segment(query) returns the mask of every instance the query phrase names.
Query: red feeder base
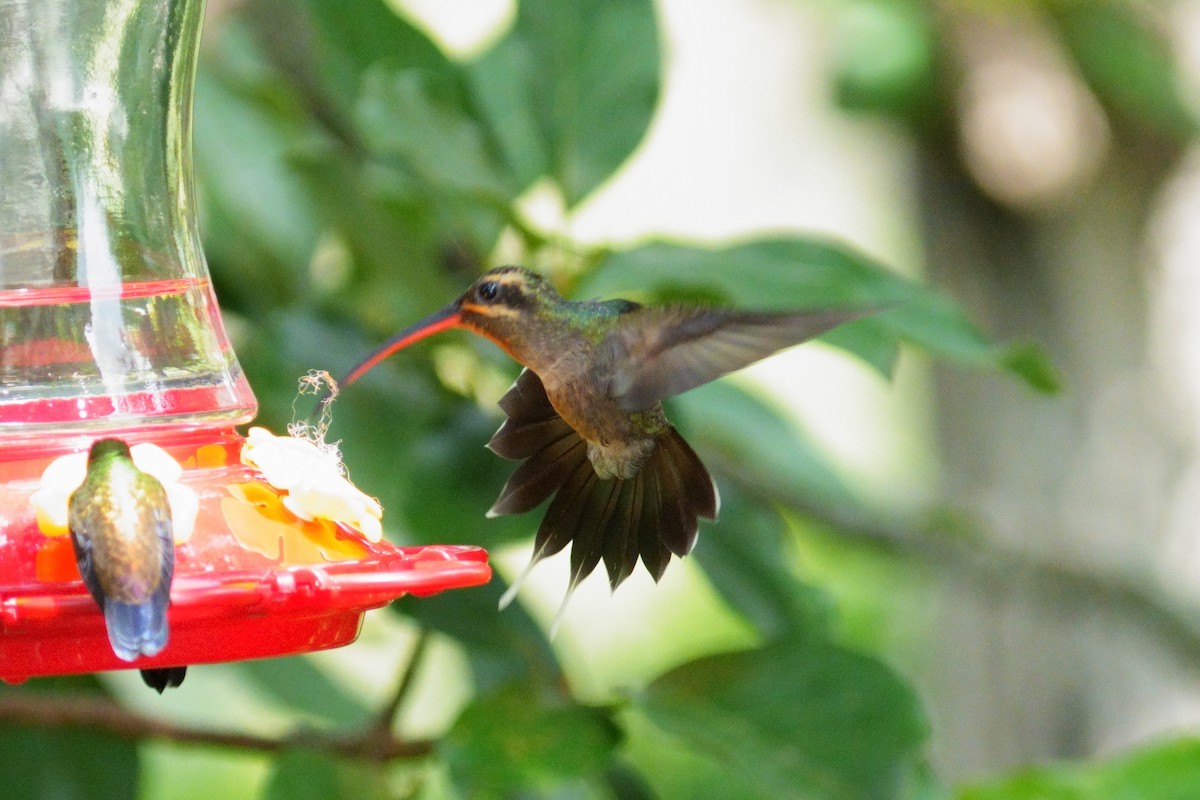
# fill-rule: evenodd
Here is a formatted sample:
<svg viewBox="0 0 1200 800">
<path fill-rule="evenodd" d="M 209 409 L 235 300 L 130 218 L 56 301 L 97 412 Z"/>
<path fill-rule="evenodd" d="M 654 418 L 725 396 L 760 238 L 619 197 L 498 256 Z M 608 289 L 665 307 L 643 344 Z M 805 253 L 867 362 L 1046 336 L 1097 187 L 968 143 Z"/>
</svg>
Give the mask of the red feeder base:
<svg viewBox="0 0 1200 800">
<path fill-rule="evenodd" d="M 99 610 L 79 579 L 69 536 L 47 537 L 38 527 L 29 500 L 47 463 L 65 450 L 35 452 L 24 446 L 19 455 L 0 452 L 0 681 L 17 682 L 34 676 L 177 666 L 296 654 L 346 645 L 357 637 L 363 613 L 406 594 L 423 595 L 486 583 L 491 574 L 484 549 L 458 546 L 396 547 L 386 542 L 370 543 L 348 528 L 299 520 L 283 509 L 257 472 L 239 463 L 242 439 L 231 431 L 216 436 L 209 431 L 176 435 L 168 444 L 158 435 L 154 440 L 186 466 L 181 482 L 198 492 L 200 508 L 192 538 L 176 547 L 176 570 L 169 611 L 170 641 L 158 656 L 125 663 L 113 654 Z M 86 449 L 91 440 L 80 440 L 64 451 Z"/>
</svg>

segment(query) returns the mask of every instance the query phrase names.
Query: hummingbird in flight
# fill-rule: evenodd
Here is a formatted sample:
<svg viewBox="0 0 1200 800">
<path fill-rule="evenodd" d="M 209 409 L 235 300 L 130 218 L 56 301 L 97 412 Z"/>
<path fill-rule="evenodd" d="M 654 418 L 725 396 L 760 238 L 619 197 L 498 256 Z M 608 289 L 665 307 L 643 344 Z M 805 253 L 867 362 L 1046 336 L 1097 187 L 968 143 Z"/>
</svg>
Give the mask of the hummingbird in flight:
<svg viewBox="0 0 1200 800">
<path fill-rule="evenodd" d="M 413 343 L 449 328 L 462 328 L 490 339 L 526 368 L 499 403 L 507 418 L 486 446 L 504 459 L 521 460 L 488 513 L 490 517 L 528 512 L 553 497 L 538 528 L 529 565 L 500 602 L 507 606 L 533 565 L 571 544 L 569 597 L 579 583 L 603 561 L 613 590 L 633 572 L 639 559 L 657 582 L 674 556 L 685 557 L 696 543 L 699 519 L 716 520 L 719 507 L 718 489 L 697 455 L 667 419 L 661 402 L 879 309 L 748 311 L 702 306 L 647 307 L 624 299 L 575 302 L 564 299 L 544 277 L 521 267 L 505 266 L 486 272 L 452 303 L 400 332 L 357 365 L 338 383 L 349 386 L 386 358 Z"/>
<path fill-rule="evenodd" d="M 109 438 L 96 441 L 89 450 L 85 480 L 69 497 L 68 523 L 79 572 L 88 591 L 102 611 L 111 647 L 120 660 L 131 662 L 141 657 L 157 655 L 168 642 L 167 610 L 174 569 L 174 539 L 170 505 L 162 484 L 154 477 L 138 469 L 124 440 Z M 165 688 L 182 684 L 186 666 L 140 670 L 144 681 L 161 693 Z"/>
</svg>

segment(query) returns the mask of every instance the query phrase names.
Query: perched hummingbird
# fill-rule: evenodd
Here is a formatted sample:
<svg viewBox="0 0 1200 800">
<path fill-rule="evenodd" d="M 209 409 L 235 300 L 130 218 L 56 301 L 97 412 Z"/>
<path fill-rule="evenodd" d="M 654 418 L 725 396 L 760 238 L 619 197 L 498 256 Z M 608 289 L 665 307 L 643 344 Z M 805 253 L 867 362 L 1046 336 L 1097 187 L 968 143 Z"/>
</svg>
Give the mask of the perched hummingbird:
<svg viewBox="0 0 1200 800">
<path fill-rule="evenodd" d="M 699 518 L 716 520 L 719 502 L 716 486 L 696 454 L 666 419 L 661 400 L 696 387 L 875 310 L 755 312 L 700 306 L 647 307 L 625 300 L 573 302 L 563 299 L 545 279 L 523 267 L 505 266 L 487 272 L 453 303 L 400 332 L 354 368 L 340 383 L 347 386 L 396 351 L 437 332 L 458 326 L 488 338 L 526 367 L 499 404 L 508 417 L 487 445 L 499 456 L 524 462 L 513 472 L 487 516 L 525 513 L 554 496 L 536 533 L 533 556 L 521 579 L 537 562 L 571 544 L 569 593 L 603 560 L 613 589 L 632 573 L 639 558 L 657 582 L 673 556 L 686 556 L 696 541 Z M 517 580 L 501 602 L 505 606 L 522 580 Z"/>
<path fill-rule="evenodd" d="M 68 521 L 78 568 L 84 583 L 104 615 L 106 627 L 114 653 L 123 661 L 134 661 L 140 656 L 155 656 L 165 647 L 168 639 L 167 610 L 174 567 L 174 541 L 170 506 L 165 490 L 157 479 L 135 467 L 126 442 L 112 438 L 95 441 L 89 452 L 85 480 L 70 496 Z M 141 670 L 144 682 L 159 691 L 182 682 L 186 667 Z"/>
</svg>

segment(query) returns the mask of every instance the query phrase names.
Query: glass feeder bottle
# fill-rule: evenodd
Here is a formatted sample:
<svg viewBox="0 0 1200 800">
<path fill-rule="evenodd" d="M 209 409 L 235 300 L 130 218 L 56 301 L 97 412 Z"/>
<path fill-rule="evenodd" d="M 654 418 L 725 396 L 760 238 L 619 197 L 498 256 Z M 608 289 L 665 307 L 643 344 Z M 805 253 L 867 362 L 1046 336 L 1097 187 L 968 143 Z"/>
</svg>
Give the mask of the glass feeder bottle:
<svg viewBox="0 0 1200 800">
<path fill-rule="evenodd" d="M 102 615 L 80 580 L 69 535 L 44 530 L 31 501 L 56 458 L 82 452 L 98 437 L 113 436 L 162 446 L 183 468 L 179 481 L 196 493 L 194 533 L 176 546 L 170 610 L 170 641 L 161 653 L 131 666 L 157 668 L 293 654 L 349 644 L 356 638 L 364 612 L 409 593 L 419 595 L 484 583 L 491 577 L 485 552 L 475 547 L 399 548 L 331 523 L 295 517 L 256 469 L 242 460 L 243 440 L 234 427 L 253 418 L 257 405 L 226 336 L 199 243 L 191 168 L 191 106 L 204 0 L 0 0 L 0 681 L 20 681 L 33 676 L 129 668 L 110 647 Z"/>
<path fill-rule="evenodd" d="M 256 403 L 226 337 L 199 242 L 191 168 L 191 103 L 203 2 L 183 0 L 0 0 L 0 440 L 60 439 L 103 433 L 133 437 L 208 426 L 230 427 L 253 418 Z"/>
</svg>

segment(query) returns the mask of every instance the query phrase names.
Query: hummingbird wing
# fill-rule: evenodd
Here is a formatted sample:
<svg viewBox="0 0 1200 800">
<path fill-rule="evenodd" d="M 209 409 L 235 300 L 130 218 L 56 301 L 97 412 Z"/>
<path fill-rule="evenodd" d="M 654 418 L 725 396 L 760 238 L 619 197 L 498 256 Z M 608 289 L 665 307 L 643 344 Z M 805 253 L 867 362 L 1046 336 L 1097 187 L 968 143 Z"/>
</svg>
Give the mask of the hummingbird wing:
<svg viewBox="0 0 1200 800">
<path fill-rule="evenodd" d="M 105 601 L 105 595 L 99 581 L 94 562 L 92 540 L 86 529 L 75 521 L 75 513 L 73 508 L 69 520 L 69 527 L 78 570 L 85 586 L 99 607 L 103 609 Z"/>
<path fill-rule="evenodd" d="M 663 308 L 641 308 L 628 312 L 604 341 L 598 368 L 611 371 L 609 393 L 624 411 L 646 410 L 664 399 L 689 390 L 758 361 L 774 353 L 813 338 L 837 326 L 872 313 L 877 309 L 820 310 L 787 312 L 753 312 L 719 308 L 693 307 L 671 307 Z"/>
</svg>

